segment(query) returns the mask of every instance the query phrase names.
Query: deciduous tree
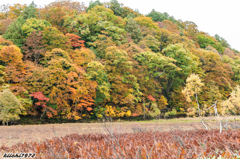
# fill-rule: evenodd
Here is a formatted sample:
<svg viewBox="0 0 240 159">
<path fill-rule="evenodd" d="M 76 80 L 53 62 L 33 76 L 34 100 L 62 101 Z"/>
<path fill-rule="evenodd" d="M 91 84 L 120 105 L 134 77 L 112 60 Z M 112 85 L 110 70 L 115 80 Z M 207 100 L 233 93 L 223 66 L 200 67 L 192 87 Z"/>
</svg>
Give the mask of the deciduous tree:
<svg viewBox="0 0 240 159">
<path fill-rule="evenodd" d="M 43 55 L 45 51 L 43 40 L 42 33 L 40 30 L 39 32 L 33 31 L 26 40 L 26 41 L 23 47 L 22 48 L 24 51 L 24 60 L 29 60 L 34 62 L 37 63 L 39 62 L 39 60 Z"/>
<path fill-rule="evenodd" d="M 45 6 L 46 9 L 57 7 L 60 8 L 64 6 L 66 8 L 68 9 L 66 10 L 77 11 L 79 13 L 86 11 L 87 7 L 84 4 L 84 2 L 81 3 L 77 1 L 71 0 L 58 0 L 60 1 L 55 1 Z"/>
<path fill-rule="evenodd" d="M 0 35 L 1 35 L 5 34 L 8 27 L 13 21 L 12 19 L 8 18 L 0 20 Z"/>
<path fill-rule="evenodd" d="M 84 48 L 85 47 L 84 43 L 86 42 L 83 40 L 79 40 L 82 38 L 78 36 L 79 35 L 67 33 L 66 36 L 70 37 L 69 38 L 70 43 L 71 41 L 71 45 L 73 49 L 80 48 Z"/>
<path fill-rule="evenodd" d="M 42 118 L 45 113 L 49 119 L 50 118 L 54 116 L 53 115 L 57 116 L 57 111 L 53 109 L 53 108 L 46 105 L 46 104 L 50 99 L 46 97 L 43 93 L 44 92 L 34 92 L 36 93 L 31 93 L 30 95 L 33 99 L 33 104 L 34 104 L 32 112 L 29 114 L 33 115 L 37 115 L 38 114 L 37 110 L 40 109 L 41 113 L 42 112 L 40 120 Z"/>
<path fill-rule="evenodd" d="M 148 35 L 149 36 L 145 36 L 138 44 L 142 49 L 146 49 L 149 48 L 154 52 L 160 52 L 159 47 L 160 49 L 160 44 L 161 44 L 154 36 Z"/>
<path fill-rule="evenodd" d="M 3 124 L 10 122 L 15 121 L 20 119 L 19 115 L 23 113 L 24 109 L 18 100 L 14 95 L 9 89 L 5 89 L 2 91 L 0 91 L 0 122 L 1 120 Z"/>
<path fill-rule="evenodd" d="M 163 51 L 163 55 L 174 59 L 177 61 L 174 64 L 180 68 L 180 70 L 172 71 L 167 74 L 167 78 L 165 90 L 166 96 L 170 95 L 168 93 L 172 90 L 173 86 L 174 88 L 178 87 L 183 84 L 188 75 L 195 72 L 201 72 L 201 68 L 199 71 L 198 65 L 199 65 L 198 61 L 198 57 L 192 54 L 189 50 L 184 48 L 183 45 L 184 44 L 177 44 L 171 45 L 170 43 Z"/>
<path fill-rule="evenodd" d="M 69 50 L 71 47 L 71 45 L 68 37 L 66 36 L 56 28 L 54 27 L 45 27 L 43 31 L 43 40 L 44 46 L 46 49 L 46 50 L 50 51 L 55 48 L 59 48 L 65 50 Z"/>
<path fill-rule="evenodd" d="M 5 78 L 4 80 L 5 75 L 6 75 L 4 71 L 5 67 L 1 65 L 0 66 L 0 83 L 2 86 L 5 82 Z"/>
<path fill-rule="evenodd" d="M 140 97 L 142 93 L 139 90 L 139 85 L 137 82 L 137 78 L 131 73 L 132 67 L 132 63 L 129 59 L 128 55 L 127 54 L 124 50 L 119 49 L 116 47 L 108 47 L 106 50 L 106 58 L 105 56 L 106 62 L 106 68 L 108 75 L 108 79 L 111 85 L 111 102 L 115 104 L 124 105 L 126 104 L 130 105 L 141 100 Z"/>
<path fill-rule="evenodd" d="M 25 23 L 23 25 L 21 29 L 23 33 L 25 38 L 29 36 L 32 32 L 37 31 L 35 32 L 43 31 L 46 26 L 51 27 L 51 24 L 48 22 L 44 20 L 39 20 L 35 18 L 30 18 L 32 19 L 27 19 Z"/>
<path fill-rule="evenodd" d="M 82 49 L 77 49 L 70 53 L 70 57 L 72 58 L 74 63 L 79 66 L 86 68 L 88 64 L 89 63 L 95 59 L 95 54 L 92 52 L 93 51 L 87 48 L 80 48 Z"/>
<path fill-rule="evenodd" d="M 12 65 L 16 66 L 20 63 L 22 63 L 22 60 L 23 56 L 20 49 L 16 46 L 15 45 L 11 45 L 9 46 L 3 46 L 0 50 L 0 64 L 5 65 L 3 66 Z"/>
<path fill-rule="evenodd" d="M 135 43 L 138 43 L 142 38 L 142 34 L 140 28 L 137 23 L 136 21 L 135 21 L 131 18 L 130 18 L 127 23 L 126 27 L 126 31 L 128 32 Z"/>
<path fill-rule="evenodd" d="M 122 18 L 114 15 L 112 10 L 106 8 L 102 6 L 96 6 L 89 10 L 87 14 L 81 14 L 79 15 L 75 18 L 68 17 L 65 21 L 65 26 L 66 26 L 71 30 L 72 30 L 78 35 L 85 41 L 86 41 L 86 47 L 94 46 L 91 44 L 97 40 L 98 40 L 98 35 L 100 34 L 105 35 L 112 38 L 113 41 L 119 45 L 125 42 L 126 32 L 124 29 L 125 27 L 125 23 Z"/>
<path fill-rule="evenodd" d="M 12 5 L 14 6 L 9 6 L 8 17 L 12 19 L 14 19 L 18 18 L 25 9 L 26 7 L 26 5 L 22 5 L 18 3 L 16 4 Z"/>
<path fill-rule="evenodd" d="M 96 89 L 96 94 L 95 103 L 98 104 L 99 104 L 107 100 L 109 101 L 111 96 L 110 95 L 110 90 L 111 86 L 108 80 L 108 75 L 105 70 L 105 66 L 100 63 L 101 62 L 96 61 L 92 61 L 88 63 L 87 68 L 87 74 L 88 78 L 92 80 L 97 81 L 98 85 Z"/>
</svg>

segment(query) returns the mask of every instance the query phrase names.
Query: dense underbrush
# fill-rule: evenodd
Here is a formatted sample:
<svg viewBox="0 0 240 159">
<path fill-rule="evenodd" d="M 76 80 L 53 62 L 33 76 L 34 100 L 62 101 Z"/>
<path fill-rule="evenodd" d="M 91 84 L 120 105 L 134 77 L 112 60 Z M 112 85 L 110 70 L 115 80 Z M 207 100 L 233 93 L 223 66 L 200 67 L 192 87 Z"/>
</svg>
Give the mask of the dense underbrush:
<svg viewBox="0 0 240 159">
<path fill-rule="evenodd" d="M 125 159 L 135 158 L 139 159 L 146 158 L 169 158 L 167 159 L 176 158 L 212 158 L 212 157 L 237 158 L 240 154 L 240 130 L 230 130 L 219 133 L 219 130 L 213 130 L 209 131 L 200 129 L 198 130 L 187 131 L 177 130 L 167 132 L 151 131 L 153 132 L 137 131 L 136 129 L 135 133 L 127 133 L 123 134 L 117 133 L 113 133 L 110 129 L 107 134 L 87 134 L 83 135 L 75 134 L 68 135 L 64 137 L 58 137 L 38 143 L 37 142 L 21 143 L 9 147 L 5 146 L 0 147 L 0 151 L 5 152 L 19 153 L 21 152 L 36 153 L 36 159 L 55 158 L 69 158 L 73 159 L 82 158 L 86 159 L 87 158 L 127 158 Z"/>
</svg>

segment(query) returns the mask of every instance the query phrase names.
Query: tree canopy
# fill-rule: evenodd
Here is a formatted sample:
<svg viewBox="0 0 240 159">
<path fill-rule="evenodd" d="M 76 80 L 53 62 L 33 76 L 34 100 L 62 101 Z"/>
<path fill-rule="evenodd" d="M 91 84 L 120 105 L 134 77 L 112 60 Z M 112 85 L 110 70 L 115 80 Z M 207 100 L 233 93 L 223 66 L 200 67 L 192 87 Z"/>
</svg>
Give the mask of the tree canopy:
<svg viewBox="0 0 240 159">
<path fill-rule="evenodd" d="M 79 2 L 68 0 L 60 0 L 40 8 L 33 3 L 29 5 L 16 4 L 3 6 L 0 14 L 0 121 L 5 122 L 14 121 L 25 115 L 37 117 L 42 120 L 46 120 L 50 118 L 67 120 L 94 119 L 110 116 L 116 118 L 155 117 L 159 115 L 179 114 L 188 115 L 188 110 L 193 110 L 196 94 L 198 95 L 198 101 L 201 108 L 211 105 L 213 101 L 217 100 L 224 105 L 230 105 L 233 113 L 240 113 L 238 104 L 240 79 L 240 53 L 231 47 L 227 40 L 217 34 L 213 36 L 199 30 L 197 24 L 192 21 L 177 20 L 168 14 L 153 10 L 149 14 L 145 15 L 124 5 L 115 0 L 109 2 L 91 1 L 88 7 Z M 230 107 L 222 110 L 228 112 Z"/>
</svg>

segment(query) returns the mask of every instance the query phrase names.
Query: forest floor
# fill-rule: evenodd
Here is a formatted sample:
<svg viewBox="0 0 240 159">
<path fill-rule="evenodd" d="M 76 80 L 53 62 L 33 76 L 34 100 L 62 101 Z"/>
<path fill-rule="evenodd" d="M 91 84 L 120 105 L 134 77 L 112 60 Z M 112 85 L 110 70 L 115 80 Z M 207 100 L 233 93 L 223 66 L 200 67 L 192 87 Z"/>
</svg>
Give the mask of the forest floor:
<svg viewBox="0 0 240 159">
<path fill-rule="evenodd" d="M 75 123 L 57 124 L 35 125 L 22 125 L 4 126 L 0 126 L 0 146 L 4 145 L 9 146 L 17 143 L 30 142 L 30 141 L 37 142 L 43 141 L 47 139 L 50 139 L 54 137 L 62 137 L 71 134 L 75 133 L 80 134 L 87 134 L 100 133 L 107 134 L 109 130 L 118 133 L 131 133 L 145 131 L 168 131 L 177 129 L 182 130 L 204 129 L 199 118 L 180 118 L 178 119 L 166 119 L 147 121 L 138 121 L 134 122 L 134 121 L 125 122 L 101 123 Z M 219 123 L 213 118 L 205 118 L 209 127 L 212 129 L 219 129 Z M 233 127 L 234 123 L 232 118 L 229 124 L 229 128 Z M 238 129 L 240 127 L 239 116 L 236 124 Z"/>
</svg>

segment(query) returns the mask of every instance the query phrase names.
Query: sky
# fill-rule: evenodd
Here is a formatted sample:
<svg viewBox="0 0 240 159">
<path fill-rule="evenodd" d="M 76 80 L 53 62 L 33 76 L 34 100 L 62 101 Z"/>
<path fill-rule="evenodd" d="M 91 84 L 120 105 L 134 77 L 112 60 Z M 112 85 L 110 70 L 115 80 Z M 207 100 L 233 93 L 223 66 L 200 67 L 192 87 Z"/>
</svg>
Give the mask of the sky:
<svg viewBox="0 0 240 159">
<path fill-rule="evenodd" d="M 145 15 L 151 12 L 152 8 L 160 12 L 167 12 L 170 16 L 174 16 L 176 20 L 180 19 L 183 21 L 193 21 L 198 26 L 198 30 L 206 32 L 213 36 L 217 34 L 227 40 L 231 47 L 236 49 L 240 51 L 240 23 L 238 19 L 240 14 L 239 4 L 239 0 L 227 0 L 229 1 L 223 0 L 142 0 L 138 1 L 134 0 L 118 0 L 118 2 L 123 4 L 128 7 L 134 9 L 138 9 L 141 13 Z M 3 1 L 5 0 L 0 0 L 0 5 L 8 3 L 11 4 L 19 3 L 24 4 L 30 4 L 33 0 L 11 0 Z M 34 2 L 35 4 L 43 6 L 55 1 L 56 0 L 35 0 Z M 90 0 L 75 0 L 73 1 L 84 2 L 87 7 L 89 4 Z M 100 0 L 100 2 L 107 2 L 111 0 Z"/>
</svg>

